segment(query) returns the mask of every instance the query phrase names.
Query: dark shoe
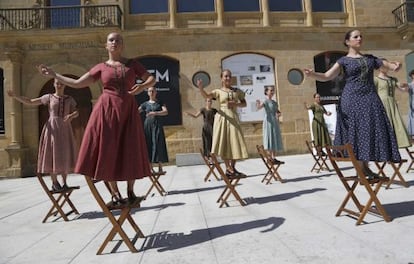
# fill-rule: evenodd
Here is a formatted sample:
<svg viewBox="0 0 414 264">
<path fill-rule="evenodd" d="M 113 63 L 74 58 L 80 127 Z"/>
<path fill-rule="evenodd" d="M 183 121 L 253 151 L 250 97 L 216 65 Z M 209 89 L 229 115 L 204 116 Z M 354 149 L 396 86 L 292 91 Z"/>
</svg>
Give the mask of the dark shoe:
<svg viewBox="0 0 414 264">
<path fill-rule="evenodd" d="M 322 151 L 318 154 L 321 156 L 327 156 L 327 154 L 323 151 Z"/>
<path fill-rule="evenodd" d="M 57 192 L 62 191 L 63 190 L 62 186 L 58 183 L 54 184 L 52 186 L 52 191 Z"/>
<path fill-rule="evenodd" d="M 121 196 L 119 193 L 115 193 L 117 194 L 112 195 L 111 201 L 113 206 L 119 206 L 125 204 L 126 202 Z"/>
<path fill-rule="evenodd" d="M 247 177 L 247 175 L 243 173 L 238 171 L 235 169 L 234 172 L 234 177 L 239 178 L 243 178 Z"/>
<path fill-rule="evenodd" d="M 70 187 L 66 184 L 65 183 L 62 187 L 63 190 L 67 190 L 71 188 L 72 187 Z"/>
<path fill-rule="evenodd" d="M 285 162 L 283 161 L 278 160 L 275 158 L 272 160 L 274 164 L 285 164 Z"/>
<path fill-rule="evenodd" d="M 226 175 L 226 176 L 230 178 L 233 177 L 234 177 L 235 173 L 228 170 L 227 169 L 225 173 Z"/>
</svg>

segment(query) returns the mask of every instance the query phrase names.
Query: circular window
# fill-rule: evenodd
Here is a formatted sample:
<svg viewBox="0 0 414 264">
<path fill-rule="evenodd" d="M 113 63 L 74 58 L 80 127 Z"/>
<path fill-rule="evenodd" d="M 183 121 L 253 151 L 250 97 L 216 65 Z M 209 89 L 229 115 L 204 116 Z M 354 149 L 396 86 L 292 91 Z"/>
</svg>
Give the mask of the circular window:
<svg viewBox="0 0 414 264">
<path fill-rule="evenodd" d="M 203 71 L 199 71 L 195 73 L 192 78 L 192 82 L 195 87 L 199 87 L 197 85 L 197 80 L 201 79 L 200 80 L 202 81 L 203 87 L 207 87 L 210 83 L 211 79 L 210 80 L 210 76 L 207 72 Z"/>
<path fill-rule="evenodd" d="M 294 85 L 299 85 L 303 82 L 304 78 L 304 74 L 300 69 L 294 68 L 295 69 L 290 69 L 287 76 L 289 82 Z"/>
</svg>

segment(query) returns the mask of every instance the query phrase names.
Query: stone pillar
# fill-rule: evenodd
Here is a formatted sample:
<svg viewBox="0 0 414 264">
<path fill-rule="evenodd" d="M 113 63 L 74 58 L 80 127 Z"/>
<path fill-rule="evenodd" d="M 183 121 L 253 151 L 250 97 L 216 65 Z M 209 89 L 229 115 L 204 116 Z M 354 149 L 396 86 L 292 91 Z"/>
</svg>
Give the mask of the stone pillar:
<svg viewBox="0 0 414 264">
<path fill-rule="evenodd" d="M 355 16 L 355 10 L 353 5 L 353 1 L 351 0 L 346 0 L 345 3 L 345 10 L 344 10 L 348 15 L 348 26 L 351 27 L 355 26 L 356 25 Z"/>
<path fill-rule="evenodd" d="M 263 16 L 262 21 L 263 19 L 263 26 L 266 27 L 270 26 L 269 13 L 269 9 L 268 0 L 261 0 L 261 3 Z"/>
<path fill-rule="evenodd" d="M 223 0 L 215 0 L 216 9 L 217 17 L 217 27 L 223 27 L 223 21 L 224 13 Z"/>
<path fill-rule="evenodd" d="M 169 6 L 170 23 L 170 28 L 176 28 L 176 0 L 168 0 Z"/>
<path fill-rule="evenodd" d="M 9 156 L 9 167 L 6 171 L 6 177 L 21 177 L 33 175 L 33 171 L 28 162 L 29 149 L 23 146 L 22 137 L 22 104 L 12 99 L 10 110 L 10 122 L 6 129 L 10 129 L 10 145 L 5 148 L 5 150 Z M 8 73 L 6 70 L 5 78 L 8 88 L 14 91 L 17 95 L 21 95 L 21 65 L 23 54 L 19 51 L 6 51 L 4 54 L 9 61 Z"/>
<path fill-rule="evenodd" d="M 304 8 L 307 15 L 306 18 L 306 26 L 310 26 L 309 27 L 313 26 L 313 22 L 312 5 L 311 0 L 305 0 L 304 3 Z"/>
<path fill-rule="evenodd" d="M 17 95 L 21 95 L 21 84 L 20 79 L 22 54 L 18 52 L 4 52 L 9 61 L 10 66 L 9 69 L 10 69 L 9 74 L 5 74 L 5 79 L 8 79 L 7 84 L 8 88 L 14 91 Z M 22 105 L 16 100 L 12 100 L 11 103 L 10 119 L 11 139 L 11 145 L 16 146 L 20 146 L 22 143 Z"/>
</svg>

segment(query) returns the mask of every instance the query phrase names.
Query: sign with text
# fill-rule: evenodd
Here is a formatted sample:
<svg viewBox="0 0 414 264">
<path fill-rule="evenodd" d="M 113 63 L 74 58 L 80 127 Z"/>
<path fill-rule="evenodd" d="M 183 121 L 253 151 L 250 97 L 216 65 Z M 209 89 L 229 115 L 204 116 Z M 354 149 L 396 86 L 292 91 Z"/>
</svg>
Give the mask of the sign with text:
<svg viewBox="0 0 414 264">
<path fill-rule="evenodd" d="M 163 117 L 162 118 L 164 125 L 181 125 L 182 121 L 181 100 L 179 88 L 179 62 L 176 60 L 168 57 L 160 56 L 147 56 L 139 58 L 139 60 L 143 65 L 156 79 L 155 87 L 157 90 L 157 99 L 164 103 L 168 110 L 168 115 Z M 146 91 L 136 96 L 137 104 L 139 105 L 149 99 Z"/>
<path fill-rule="evenodd" d="M 238 88 L 244 91 L 247 106 L 243 108 L 238 108 L 239 117 L 241 121 L 262 121 L 264 116 L 264 111 L 262 110 L 258 111 L 256 107 L 256 100 L 261 100 L 262 102 L 265 98 L 264 91 L 267 86 L 272 86 L 275 90 L 276 98 L 278 94 L 278 92 L 275 86 L 274 65 L 274 60 L 271 58 L 263 55 L 251 53 L 243 53 L 241 54 L 237 54 L 223 59 L 222 64 L 222 69 L 229 69 L 232 73 L 233 81 L 233 86 Z"/>
</svg>

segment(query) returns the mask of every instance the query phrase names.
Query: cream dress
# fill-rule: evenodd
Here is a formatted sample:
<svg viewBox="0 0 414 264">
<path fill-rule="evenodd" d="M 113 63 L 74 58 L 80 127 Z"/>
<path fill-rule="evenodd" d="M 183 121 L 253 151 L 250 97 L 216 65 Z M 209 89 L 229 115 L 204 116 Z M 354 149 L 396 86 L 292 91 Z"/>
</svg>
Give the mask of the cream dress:
<svg viewBox="0 0 414 264">
<path fill-rule="evenodd" d="M 248 155 L 245 140 L 240 125 L 240 120 L 235 107 L 231 109 L 227 107 L 227 103 L 231 98 L 236 101 L 244 100 L 245 96 L 244 92 L 239 89 L 233 88 L 230 92 L 226 92 L 220 89 L 216 89 L 211 92 L 214 97 L 220 104 L 220 108 L 216 114 L 214 121 L 213 130 L 212 148 L 211 152 L 219 156 L 223 159 L 232 159 L 236 160 L 241 159 L 247 159 Z"/>
</svg>

